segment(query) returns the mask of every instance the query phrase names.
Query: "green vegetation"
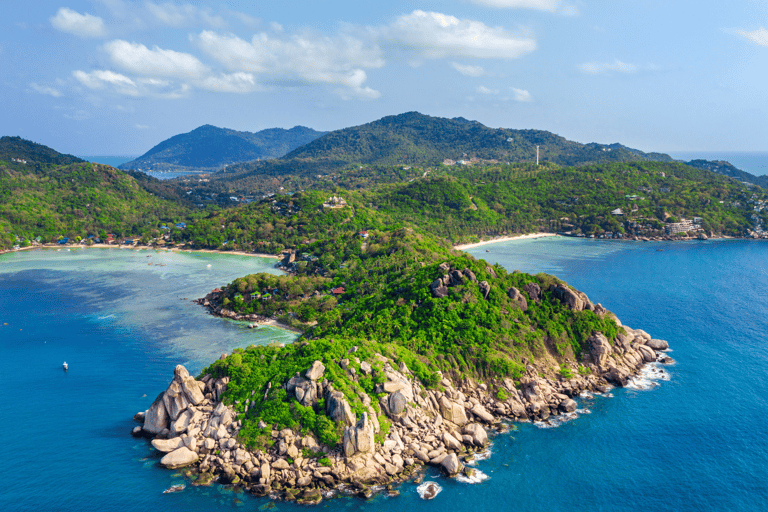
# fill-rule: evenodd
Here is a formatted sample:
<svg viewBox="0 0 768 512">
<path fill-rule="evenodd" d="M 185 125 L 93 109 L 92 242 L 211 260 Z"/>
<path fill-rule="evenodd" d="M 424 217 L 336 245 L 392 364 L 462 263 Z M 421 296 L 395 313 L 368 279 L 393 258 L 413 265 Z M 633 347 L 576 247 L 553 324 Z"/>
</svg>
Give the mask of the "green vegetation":
<svg viewBox="0 0 768 512">
<path fill-rule="evenodd" d="M 590 373 L 582 358 L 588 337 L 600 330 L 612 343 L 621 330 L 611 314 L 570 310 L 552 293 L 563 282 L 550 275 L 512 272 L 453 250 L 451 244 L 490 236 L 542 230 L 588 235 L 658 234 L 674 220 L 697 218 L 705 231 L 740 236 L 768 219 L 765 206 L 768 196 L 762 189 L 750 188 L 727 177 L 674 162 L 609 163 L 576 168 L 550 162 L 545 165 L 493 163 L 496 157 L 520 155 L 546 135 L 490 129 L 464 120 L 436 120 L 412 113 L 349 130 L 361 136 L 357 152 L 334 149 L 337 131 L 296 152 L 290 162 L 304 161 L 308 166 L 288 179 L 286 160 L 271 166 L 284 174 L 269 185 L 309 183 L 304 191 L 276 195 L 233 208 L 191 206 L 186 197 L 195 195 L 189 181 L 174 184 L 68 158 L 16 138 L 7 143 L 16 149 L 0 154 L 0 244 L 4 247 L 40 236 L 45 241 L 92 235 L 140 236 L 147 244 L 163 235 L 164 242 L 202 248 L 279 253 L 288 250 L 290 275 L 255 274 L 238 278 L 217 293 L 215 305 L 244 315 L 255 314 L 278 318 L 304 332 L 298 342 L 287 346 L 252 346 L 213 363 L 203 372 L 231 378 L 223 400 L 234 407 L 242 421 L 241 441 L 254 449 L 272 444 L 272 427 L 314 433 L 323 444 L 338 445 L 343 429 L 327 416 L 324 396 L 308 408 L 298 403 L 283 385 L 318 359 L 326 366 L 324 378 L 345 397 L 355 415 L 368 411 L 368 400 L 379 418 L 381 442 L 390 425 L 379 409 L 379 385 L 386 380 L 379 354 L 409 368 L 426 387 L 440 387 L 441 375 L 456 378 L 468 376 L 487 382 L 501 400 L 506 394 L 497 385 L 502 377 L 519 381 L 532 361 L 549 377 L 566 379 Z M 483 166 L 427 166 L 443 146 L 425 143 L 431 136 L 460 151 L 488 160 Z M 621 160 L 649 158 L 623 147 L 583 146 L 579 159 L 589 162 L 589 154 Z M 308 174 L 320 163 L 340 162 L 333 180 Z M 240 173 L 229 171 L 221 174 L 219 186 Z M 362 372 L 362 361 L 372 364 L 372 373 Z M 320 452 L 304 454 L 322 460 Z M 338 363 L 348 358 L 348 371 Z M 220 193 L 237 193 L 236 187 Z"/>
<path fill-rule="evenodd" d="M 160 143 L 139 158 L 121 165 L 121 169 L 139 169 L 159 171 L 195 172 L 214 171 L 235 162 L 244 162 L 261 159 L 278 158 L 290 151 L 315 139 L 325 133 L 299 126 L 288 130 L 277 128 L 269 129 L 254 133 L 215 127 L 210 125 L 204 125 L 188 133 L 176 135 Z"/>
</svg>

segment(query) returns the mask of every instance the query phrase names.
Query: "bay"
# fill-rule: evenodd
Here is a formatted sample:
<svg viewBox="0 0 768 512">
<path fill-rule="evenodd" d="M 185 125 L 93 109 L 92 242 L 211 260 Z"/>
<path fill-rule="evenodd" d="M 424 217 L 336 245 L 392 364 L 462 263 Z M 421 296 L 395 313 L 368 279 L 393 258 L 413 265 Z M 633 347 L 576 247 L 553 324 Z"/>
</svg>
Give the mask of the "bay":
<svg viewBox="0 0 768 512">
<path fill-rule="evenodd" d="M 580 416 L 553 429 L 520 423 L 514 433 L 494 437 L 490 457 L 475 466 L 487 479 L 478 484 L 446 479 L 428 468 L 427 475 L 444 489 L 432 502 L 419 499 L 414 483 L 401 484 L 399 497 L 376 496 L 368 502 L 345 496 L 324 501 L 318 510 L 357 510 L 518 509 L 540 511 L 655 511 L 762 510 L 768 499 L 768 449 L 762 417 L 768 392 L 768 308 L 766 304 L 768 245 L 757 241 L 721 241 L 670 243 L 605 242 L 557 237 L 492 244 L 475 248 L 469 252 L 512 270 L 552 272 L 616 313 L 623 322 L 669 341 L 677 364 L 667 368 L 669 378 L 579 401 Z M 220 485 L 163 495 L 170 485 L 186 483 L 182 474 L 157 467 L 159 456 L 144 439 L 131 439 L 132 414 L 145 408 L 169 384 L 175 364 L 185 364 L 194 375 L 222 353 L 248 344 L 291 341 L 293 334 L 273 328 L 247 329 L 245 325 L 212 317 L 189 301 L 246 273 L 274 270 L 274 261 L 228 255 L 145 251 L 81 249 L 0 254 L 0 325 L 0 340 L 6 396 L 6 463 L 0 467 L 0 510 L 144 510 L 161 507 L 173 510 L 248 509 L 305 510 L 292 504 L 251 497 Z M 65 374 L 60 367 L 65 359 L 71 367 Z"/>
</svg>

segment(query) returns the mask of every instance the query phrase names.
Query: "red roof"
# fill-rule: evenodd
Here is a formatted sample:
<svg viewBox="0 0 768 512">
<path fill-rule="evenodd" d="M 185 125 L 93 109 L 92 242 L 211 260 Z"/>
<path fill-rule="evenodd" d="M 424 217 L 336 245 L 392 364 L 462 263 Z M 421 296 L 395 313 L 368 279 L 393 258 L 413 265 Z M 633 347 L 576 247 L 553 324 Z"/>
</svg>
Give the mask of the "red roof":
<svg viewBox="0 0 768 512">
<path fill-rule="evenodd" d="M 343 287 L 339 287 L 332 290 L 332 293 L 336 295 L 340 295 L 345 293 L 345 288 Z"/>
</svg>

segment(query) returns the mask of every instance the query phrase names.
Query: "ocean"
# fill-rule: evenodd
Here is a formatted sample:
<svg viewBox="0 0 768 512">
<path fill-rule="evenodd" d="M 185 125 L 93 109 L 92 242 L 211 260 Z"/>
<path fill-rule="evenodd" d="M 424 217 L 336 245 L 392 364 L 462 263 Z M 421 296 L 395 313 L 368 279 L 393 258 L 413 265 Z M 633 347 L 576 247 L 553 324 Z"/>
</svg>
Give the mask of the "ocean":
<svg viewBox="0 0 768 512">
<path fill-rule="evenodd" d="M 677 152 L 669 153 L 673 158 L 686 161 L 697 159 L 712 160 L 722 160 L 730 163 L 740 170 L 759 176 L 768 174 L 768 153 L 764 152 L 754 152 L 708 151 L 706 152 Z"/>
<path fill-rule="evenodd" d="M 610 242 L 556 237 L 491 244 L 472 249 L 470 253 L 513 270 L 554 273 L 616 313 L 623 322 L 669 341 L 676 364 L 666 368 L 668 380 L 640 379 L 631 387 L 579 400 L 579 417 L 552 427 L 520 423 L 514 432 L 493 437 L 488 458 L 475 464 L 484 479 L 475 483 L 446 479 L 429 468 L 425 479 L 437 481 L 443 489 L 433 501 L 420 500 L 414 483 L 401 484 L 398 498 L 379 495 L 368 501 L 342 496 L 322 501 L 317 510 L 439 510 L 614 511 L 759 511 L 768 503 L 768 446 L 763 419 L 768 393 L 768 308 L 766 304 L 768 243 L 742 240 L 665 243 Z M 189 301 L 246 273 L 273 270 L 274 261 L 228 255 L 106 249 L 76 249 L 0 254 L 0 348 L 6 385 L 6 459 L 0 470 L 0 510 L 124 511 L 162 508 L 168 510 L 307 510 L 301 506 L 254 497 L 225 486 L 187 487 L 180 493 L 163 494 L 172 485 L 185 483 L 183 474 L 158 467 L 159 456 L 146 440 L 131 438 L 132 414 L 147 407 L 172 378 L 174 365 L 183 363 L 194 375 L 223 352 L 238 346 L 292 340 L 293 334 L 274 328 L 247 329 L 246 325 L 212 317 Z M 66 359 L 69 371 L 60 368 Z"/>
</svg>

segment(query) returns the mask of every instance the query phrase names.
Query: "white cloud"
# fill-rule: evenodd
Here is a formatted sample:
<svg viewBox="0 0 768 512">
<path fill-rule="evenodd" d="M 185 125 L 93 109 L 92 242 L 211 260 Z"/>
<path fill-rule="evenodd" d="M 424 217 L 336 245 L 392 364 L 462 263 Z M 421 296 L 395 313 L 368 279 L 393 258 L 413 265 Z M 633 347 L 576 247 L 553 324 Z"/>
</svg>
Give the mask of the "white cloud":
<svg viewBox="0 0 768 512">
<path fill-rule="evenodd" d="M 748 31 L 738 30 L 737 33 L 742 36 L 761 46 L 768 46 L 768 30 L 767 30 L 761 26 L 760 28 L 753 31 Z"/>
<path fill-rule="evenodd" d="M 617 59 L 612 62 L 590 62 L 579 65 L 579 68 L 582 73 L 594 75 L 607 75 L 615 73 L 628 74 L 634 74 L 641 70 L 638 65 L 625 63 Z"/>
<path fill-rule="evenodd" d="M 157 4 L 147 1 L 144 6 L 153 19 L 159 23 L 173 27 L 181 27 L 201 24 L 217 28 L 222 28 L 226 26 L 226 23 L 222 17 L 218 15 L 214 15 L 208 10 L 201 9 L 191 4 L 176 5 L 169 3 Z"/>
<path fill-rule="evenodd" d="M 135 128 L 142 130 L 150 129 L 150 126 L 146 125 L 138 124 L 134 124 Z"/>
<path fill-rule="evenodd" d="M 457 71 L 462 74 L 467 76 L 478 77 L 484 75 L 484 69 L 479 66 L 465 65 L 459 64 L 455 62 L 450 62 L 451 66 Z"/>
<path fill-rule="evenodd" d="M 190 78 L 198 78 L 207 73 L 207 68 L 195 57 L 190 54 L 162 49 L 156 46 L 151 50 L 142 44 L 132 43 L 122 40 L 115 40 L 105 44 L 103 48 L 107 53 L 112 63 L 127 72 L 135 74 L 153 76 L 164 76 Z"/>
<path fill-rule="evenodd" d="M 482 94 L 491 95 L 495 95 L 499 93 L 499 90 L 491 89 L 482 85 L 481 85 L 476 88 L 477 92 Z"/>
<path fill-rule="evenodd" d="M 513 100 L 520 102 L 530 102 L 533 100 L 532 96 L 529 91 L 517 88 L 512 87 L 511 90 L 513 93 Z"/>
<path fill-rule="evenodd" d="M 576 6 L 565 2 L 561 0 L 469 0 L 473 3 L 484 6 L 502 9 L 530 9 L 543 11 L 566 15 L 577 15 L 578 13 Z"/>
<path fill-rule="evenodd" d="M 452 16 L 439 13 L 416 10 L 411 13 L 399 17 L 389 26 L 373 30 L 378 33 L 380 37 L 401 47 L 409 53 L 414 53 L 420 57 L 433 59 L 458 57 L 492 59 L 513 59 L 521 57 L 536 49 L 536 41 L 523 35 L 513 35 L 500 27 L 490 27 L 481 22 L 470 20 L 462 20 Z"/>
<path fill-rule="evenodd" d="M 53 88 L 39 85 L 33 82 L 34 83 L 30 83 L 30 87 L 37 92 L 41 94 L 48 95 L 55 97 L 61 97 L 63 93 Z"/>
<path fill-rule="evenodd" d="M 258 80 L 265 83 L 302 84 L 318 83 L 344 86 L 344 95 L 351 93 L 362 98 L 378 97 L 378 92 L 363 85 L 367 78 L 366 69 L 382 67 L 384 63 L 377 45 L 347 34 L 331 37 L 309 32 L 304 32 L 290 35 L 261 33 L 254 35 L 250 42 L 233 35 L 223 35 L 210 31 L 204 31 L 192 39 L 203 52 L 231 71 L 257 74 Z"/>
<path fill-rule="evenodd" d="M 63 7 L 58 10 L 56 15 L 50 19 L 52 26 L 60 31 L 69 33 L 81 37 L 101 37 L 105 36 L 107 32 L 102 19 L 88 13 L 82 14 L 67 8 Z"/>
<path fill-rule="evenodd" d="M 201 80 L 198 84 L 201 88 L 216 92 L 245 93 L 260 89 L 253 74 L 242 72 L 236 72 L 231 74 L 221 74 L 217 76 L 209 76 Z"/>
<path fill-rule="evenodd" d="M 86 87 L 93 90 L 103 90 L 121 95 L 135 97 L 148 97 L 177 98 L 185 96 L 191 89 L 190 85 L 183 83 L 178 84 L 171 81 L 152 78 L 142 78 L 134 80 L 122 74 L 107 70 L 98 70 L 88 73 L 81 70 L 75 70 L 72 75 L 76 80 Z"/>
</svg>

